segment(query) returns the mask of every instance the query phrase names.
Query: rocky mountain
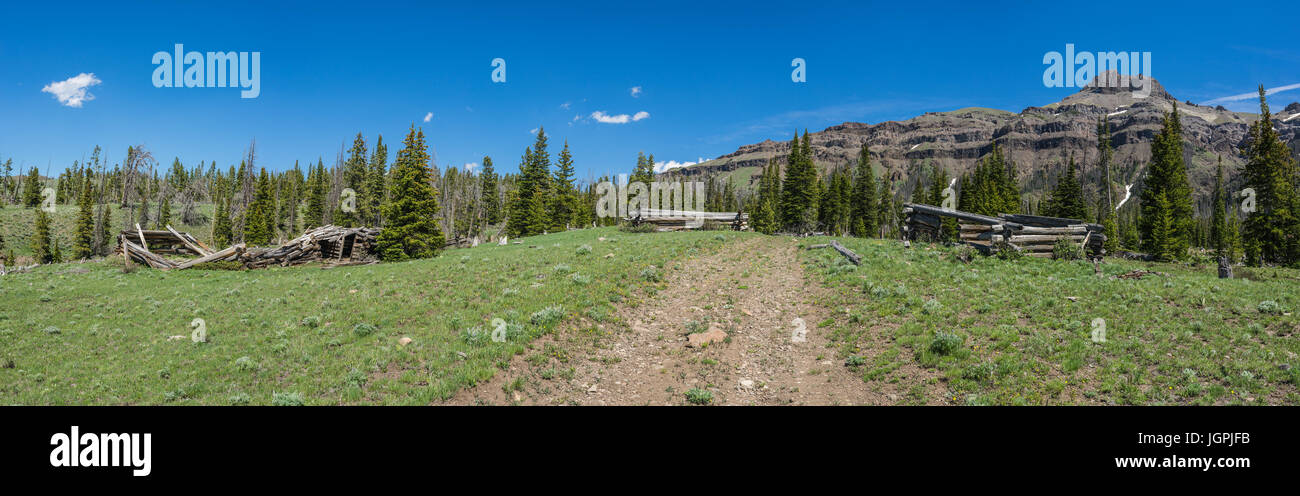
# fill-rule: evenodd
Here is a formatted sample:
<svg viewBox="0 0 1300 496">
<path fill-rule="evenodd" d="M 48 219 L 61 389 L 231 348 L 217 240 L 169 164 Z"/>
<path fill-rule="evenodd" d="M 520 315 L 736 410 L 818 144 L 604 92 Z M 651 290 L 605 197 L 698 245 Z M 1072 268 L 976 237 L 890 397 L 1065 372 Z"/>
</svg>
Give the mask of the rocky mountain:
<svg viewBox="0 0 1300 496">
<path fill-rule="evenodd" d="M 1137 99 L 1127 87 L 1090 85 L 1059 102 L 1015 113 L 987 108 L 966 108 L 945 112 L 933 112 L 902 121 L 890 121 L 874 124 L 847 122 L 811 134 L 816 163 L 824 173 L 838 167 L 852 167 L 863 143 L 869 144 L 878 177 L 891 178 L 897 195 L 909 194 L 918 177 L 936 167 L 946 168 L 950 174 L 967 173 L 998 142 L 1016 166 L 1021 186 L 1027 197 L 1041 196 L 1054 183 L 1072 155 L 1082 171 L 1087 197 L 1095 199 L 1101 188 L 1103 172 L 1097 166 L 1097 119 L 1108 116 L 1112 129 L 1115 168 L 1111 174 L 1119 194 L 1125 185 L 1140 182 L 1150 156 L 1150 143 L 1159 130 L 1162 117 L 1177 104 L 1182 120 L 1190 180 L 1201 203 L 1212 193 L 1217 157 L 1222 155 L 1225 169 L 1235 179 L 1236 171 L 1244 162 L 1242 152 L 1249 126 L 1259 115 L 1177 101 L 1155 80 L 1149 96 Z M 762 165 L 773 159 L 784 165 L 790 142 L 769 140 L 740 147 L 737 151 L 690 167 L 671 171 L 674 176 L 730 178 L 743 186 L 755 187 Z M 1275 126 L 1293 149 L 1300 153 L 1300 102 L 1284 106 L 1270 100 Z"/>
</svg>

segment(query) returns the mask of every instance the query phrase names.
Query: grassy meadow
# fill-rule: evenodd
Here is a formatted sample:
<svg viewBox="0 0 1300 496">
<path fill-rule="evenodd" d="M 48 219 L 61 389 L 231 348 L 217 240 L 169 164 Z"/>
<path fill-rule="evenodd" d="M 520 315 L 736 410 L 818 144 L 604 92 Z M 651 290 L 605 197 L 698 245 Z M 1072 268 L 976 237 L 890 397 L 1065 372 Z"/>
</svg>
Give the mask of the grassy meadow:
<svg viewBox="0 0 1300 496">
<path fill-rule="evenodd" d="M 684 233 L 665 236 L 632 234 L 605 227 L 522 239 L 520 244 L 488 245 L 445 252 L 438 258 L 410 262 L 322 269 L 315 265 L 249 271 L 187 270 L 166 272 L 140 268 L 125 274 L 118 259 L 44 266 L 0 279 L 0 403 L 35 405 L 103 404 L 236 405 L 430 404 L 484 380 L 537 337 L 553 331 L 561 322 L 594 332 L 617 305 L 658 283 L 672 260 L 719 249 L 736 237 L 718 240 L 713 233 Z M 197 318 L 204 320 L 208 342 L 193 343 L 190 324 Z M 506 342 L 493 342 L 495 330 Z"/>
<path fill-rule="evenodd" d="M 833 249 L 803 251 L 808 272 L 833 291 L 822 304 L 835 310 L 832 320 L 818 324 L 832 332 L 839 359 L 860 371 L 866 388 L 899 381 L 912 387 L 912 402 L 919 403 L 925 388 L 941 388 L 949 405 L 1034 405 L 1077 404 L 1176 405 L 1300 404 L 1297 391 L 1300 320 L 1294 313 L 1300 305 L 1300 272 L 1286 269 L 1237 269 L 1237 279 L 1218 280 L 1214 266 L 1195 267 L 1106 259 L 1099 278 L 1090 262 L 1023 258 L 1012 262 L 977 255 L 967 263 L 955 256 L 959 249 L 918 243 L 910 249 L 895 241 L 846 239 L 841 242 L 864 257 L 862 267 L 849 266 Z M 1139 268 L 1168 274 L 1126 280 L 1114 277 Z M 1093 341 L 1099 325 L 1104 325 L 1104 342 Z M 917 365 L 924 374 L 907 374 L 908 365 Z M 812 237 L 807 244 L 827 242 Z"/>
</svg>

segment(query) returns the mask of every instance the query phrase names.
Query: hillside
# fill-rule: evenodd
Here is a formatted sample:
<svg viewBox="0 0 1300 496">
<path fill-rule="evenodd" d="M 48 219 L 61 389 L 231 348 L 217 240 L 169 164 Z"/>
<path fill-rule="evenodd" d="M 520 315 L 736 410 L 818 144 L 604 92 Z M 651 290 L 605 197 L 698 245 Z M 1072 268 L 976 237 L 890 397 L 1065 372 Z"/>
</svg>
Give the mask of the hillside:
<svg viewBox="0 0 1300 496">
<path fill-rule="evenodd" d="M 910 191 L 920 170 L 943 166 L 951 173 L 967 173 L 997 140 L 1017 168 L 1022 189 L 1030 196 L 1046 191 L 1072 154 L 1083 169 L 1086 194 L 1094 194 L 1098 187 L 1096 120 L 1109 115 L 1118 184 L 1132 184 L 1141 178 L 1150 153 L 1150 143 L 1159 128 L 1161 117 L 1177 103 L 1183 121 L 1189 176 L 1199 197 L 1204 197 L 1212 189 L 1215 166 L 1219 154 L 1230 172 L 1243 163 L 1240 153 L 1250 124 L 1259 118 L 1257 114 L 1241 113 L 1178 101 L 1156 81 L 1150 96 L 1139 100 L 1114 88 L 1089 86 L 1057 103 L 1028 107 L 1018 113 L 974 107 L 944 112 L 933 112 L 902 121 L 890 121 L 874 124 L 848 122 L 811 133 L 815 162 L 823 171 L 854 164 L 863 142 L 870 145 L 878 176 L 893 180 L 895 191 Z M 672 171 L 672 175 L 733 177 L 739 185 L 756 186 L 760 169 L 770 158 L 784 164 L 790 143 L 766 140 L 690 167 Z M 1300 105 L 1270 101 L 1282 139 L 1300 152 L 1300 117 Z"/>
<path fill-rule="evenodd" d="M 525 238 L 518 244 L 452 250 L 435 259 L 329 269 L 307 266 L 247 271 L 123 271 L 118 258 L 46 266 L 0 278 L 0 403 L 33 405 L 272 404 L 878 404 L 1297 404 L 1299 300 L 1292 290 L 1300 274 L 1290 269 L 1240 269 L 1240 279 L 1216 280 L 1213 267 L 1107 260 L 1099 278 L 1085 262 L 981 257 L 962 263 L 951 248 L 886 240 L 840 239 L 865 259 L 857 268 L 829 249 L 803 249 L 825 241 L 733 232 L 628 233 L 605 227 Z M 702 347 L 686 347 L 687 334 L 718 329 L 727 337 Z M 1107 341 L 1089 340 L 1090 322 L 1106 319 Z M 208 342 L 191 342 L 192 323 L 203 318 Z M 1137 268 L 1159 272 L 1139 279 L 1117 278 Z M 798 318 L 807 341 L 792 341 Z"/>
</svg>

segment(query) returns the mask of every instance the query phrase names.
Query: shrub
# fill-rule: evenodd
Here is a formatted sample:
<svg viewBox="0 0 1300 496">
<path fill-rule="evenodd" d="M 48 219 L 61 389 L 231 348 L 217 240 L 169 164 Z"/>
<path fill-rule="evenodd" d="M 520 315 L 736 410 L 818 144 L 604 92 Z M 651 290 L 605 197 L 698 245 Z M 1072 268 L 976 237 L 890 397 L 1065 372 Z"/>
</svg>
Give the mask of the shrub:
<svg viewBox="0 0 1300 496">
<path fill-rule="evenodd" d="M 315 328 L 319 326 L 320 322 L 320 318 L 316 316 L 309 316 L 303 318 L 300 322 L 302 326 L 310 328 Z"/>
<path fill-rule="evenodd" d="M 936 331 L 928 349 L 935 354 L 946 355 L 955 351 L 961 347 L 964 343 L 964 338 L 956 334 L 940 331 Z"/>
<path fill-rule="evenodd" d="M 930 299 L 925 302 L 922 307 L 922 312 L 928 315 L 931 315 L 936 313 L 942 309 L 943 305 L 935 299 Z"/>
<path fill-rule="evenodd" d="M 251 357 L 245 356 L 241 356 L 234 361 L 235 366 L 239 371 L 244 372 L 254 369 L 256 365 L 252 362 Z"/>
<path fill-rule="evenodd" d="M 354 386 L 359 388 L 365 385 L 367 378 L 364 373 L 355 368 L 351 368 L 344 378 L 345 384 Z"/>
<path fill-rule="evenodd" d="M 1019 260 L 1024 254 L 1016 247 L 1010 243 L 1005 241 L 1001 241 L 996 244 L 997 250 L 997 258 L 1001 260 L 1008 261 Z"/>
<path fill-rule="evenodd" d="M 1052 251 L 1053 258 L 1059 260 L 1075 260 L 1080 258 L 1079 249 L 1073 242 L 1066 238 L 1060 238 L 1054 243 Z"/>
<path fill-rule="evenodd" d="M 589 245 L 584 244 L 580 246 L 575 249 L 575 253 L 580 256 L 590 254 L 593 248 Z"/>
<path fill-rule="evenodd" d="M 370 335 L 376 332 L 377 328 L 373 325 L 366 323 L 357 323 L 353 329 L 353 333 L 359 337 L 365 337 Z"/>
<path fill-rule="evenodd" d="M 548 307 L 533 313 L 530 317 L 530 322 L 535 325 L 544 326 L 552 324 L 562 319 L 564 315 L 564 311 L 562 307 L 554 306 L 548 306 Z"/>
<path fill-rule="evenodd" d="M 633 225 L 625 223 L 620 225 L 619 230 L 624 232 L 635 233 L 648 233 L 655 232 L 655 226 L 652 224 L 646 223 L 639 225 Z"/>
<path fill-rule="evenodd" d="M 273 392 L 272 405 L 275 406 L 303 406 L 304 402 L 300 394 L 295 392 L 283 393 L 279 393 Z"/>
<path fill-rule="evenodd" d="M 484 331 L 481 327 L 476 326 L 471 328 L 462 330 L 459 334 L 459 337 L 467 344 L 474 346 L 479 346 L 485 344 L 490 338 L 490 334 Z"/>
<path fill-rule="evenodd" d="M 640 276 L 647 281 L 652 282 L 660 282 L 663 277 L 662 273 L 659 269 L 654 266 L 650 266 L 640 272 Z"/>
<path fill-rule="evenodd" d="M 688 403 L 699 405 L 709 405 L 713 400 L 713 393 L 710 391 L 697 388 L 693 388 L 685 392 L 685 396 Z"/>
<path fill-rule="evenodd" d="M 845 360 L 845 365 L 851 367 L 859 367 L 865 365 L 866 361 L 865 357 L 860 356 L 856 355 L 851 355 Z"/>
<path fill-rule="evenodd" d="M 1258 303 L 1257 309 L 1260 313 L 1273 314 L 1280 314 L 1284 312 L 1281 307 L 1277 302 L 1270 300 L 1266 300 Z"/>
<path fill-rule="evenodd" d="M 248 405 L 251 401 L 251 397 L 247 394 L 242 392 L 233 395 L 228 398 L 228 402 L 232 405 Z"/>
<path fill-rule="evenodd" d="M 572 267 L 566 264 L 559 264 L 554 266 L 552 270 L 558 274 L 566 274 L 572 272 Z"/>
</svg>

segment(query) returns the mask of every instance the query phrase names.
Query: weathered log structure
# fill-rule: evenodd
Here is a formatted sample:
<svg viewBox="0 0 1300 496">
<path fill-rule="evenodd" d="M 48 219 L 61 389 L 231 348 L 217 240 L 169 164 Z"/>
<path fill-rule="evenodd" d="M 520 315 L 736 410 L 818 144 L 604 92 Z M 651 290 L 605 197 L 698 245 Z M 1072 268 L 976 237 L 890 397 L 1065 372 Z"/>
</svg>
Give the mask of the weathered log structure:
<svg viewBox="0 0 1300 496">
<path fill-rule="evenodd" d="M 719 229 L 748 230 L 749 214 L 742 212 L 711 212 L 658 209 L 635 209 L 630 211 L 627 220 L 633 225 L 651 224 L 655 226 L 657 231 L 673 231 L 695 229 L 703 229 L 714 230 Z"/>
<path fill-rule="evenodd" d="M 223 261 L 238 262 L 251 269 L 268 267 L 272 265 L 287 266 L 317 261 L 333 265 L 371 263 L 376 260 L 375 241 L 381 229 L 375 228 L 347 228 L 328 225 L 312 229 L 279 247 L 250 249 L 240 243 L 219 251 L 213 251 L 187 233 L 177 232 L 168 225 L 166 230 L 147 230 L 122 231 L 119 237 L 119 251 L 128 262 L 137 262 L 156 269 L 164 270 L 189 268 L 202 263 Z M 175 255 L 198 255 L 194 259 L 178 261 L 165 258 L 159 253 Z"/>
<path fill-rule="evenodd" d="M 940 239 L 943 219 L 948 218 L 957 220 L 959 228 L 959 242 L 971 245 L 987 255 L 996 252 L 1002 245 L 1035 257 L 1051 258 L 1057 241 L 1065 240 L 1077 246 L 1081 252 L 1093 255 L 1104 255 L 1103 245 L 1106 239 L 1101 225 L 1074 219 L 1018 214 L 1000 214 L 994 217 L 921 204 L 905 203 L 903 211 L 906 216 L 904 234 L 907 239 Z"/>
</svg>

